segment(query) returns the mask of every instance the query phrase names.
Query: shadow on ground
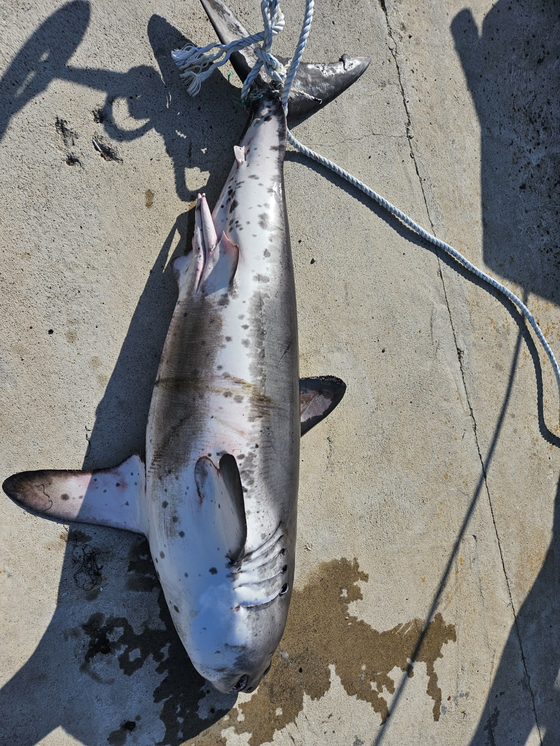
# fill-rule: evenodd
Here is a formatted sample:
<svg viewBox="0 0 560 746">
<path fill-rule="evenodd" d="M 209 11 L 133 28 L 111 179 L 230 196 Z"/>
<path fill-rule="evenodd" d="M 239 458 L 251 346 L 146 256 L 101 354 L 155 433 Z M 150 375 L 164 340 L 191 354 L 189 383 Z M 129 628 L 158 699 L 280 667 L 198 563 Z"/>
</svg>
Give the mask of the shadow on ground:
<svg viewBox="0 0 560 746">
<path fill-rule="evenodd" d="M 560 86 L 560 18 L 556 5 L 542 0 L 500 1 L 486 15 L 480 33 L 469 10 L 463 10 L 452 22 L 452 33 L 481 125 L 481 187 L 484 261 L 497 274 L 520 285 L 525 291 L 559 303 L 560 237 L 559 233 L 560 137 L 557 91 Z M 557 622 L 560 612 L 560 485 L 555 500 L 552 539 L 541 570 L 517 615 L 504 650 L 476 733 L 471 742 L 473 746 L 525 744 L 536 724 L 544 745 L 557 743 L 560 736 L 560 694 L 556 685 L 560 664 L 560 632 Z M 541 402 L 542 384 L 536 351 L 530 351 L 537 368 Z M 530 505 L 520 505 L 520 510 L 531 510 Z M 539 414 L 542 432 L 542 408 Z"/>
</svg>

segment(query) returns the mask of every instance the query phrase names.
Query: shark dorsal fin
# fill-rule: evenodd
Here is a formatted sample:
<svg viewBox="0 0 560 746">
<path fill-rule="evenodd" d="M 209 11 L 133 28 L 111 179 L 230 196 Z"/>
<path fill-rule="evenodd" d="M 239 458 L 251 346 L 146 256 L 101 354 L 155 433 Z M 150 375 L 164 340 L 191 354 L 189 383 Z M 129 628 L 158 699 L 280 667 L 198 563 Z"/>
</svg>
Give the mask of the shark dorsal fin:
<svg viewBox="0 0 560 746">
<path fill-rule="evenodd" d="M 247 535 L 247 528 L 242 486 L 237 462 L 234 456 L 230 454 L 224 454 L 219 461 L 219 468 L 206 456 L 199 458 L 195 467 L 195 478 L 202 511 L 211 519 L 222 543 L 222 548 L 233 565 L 243 556 Z"/>
</svg>

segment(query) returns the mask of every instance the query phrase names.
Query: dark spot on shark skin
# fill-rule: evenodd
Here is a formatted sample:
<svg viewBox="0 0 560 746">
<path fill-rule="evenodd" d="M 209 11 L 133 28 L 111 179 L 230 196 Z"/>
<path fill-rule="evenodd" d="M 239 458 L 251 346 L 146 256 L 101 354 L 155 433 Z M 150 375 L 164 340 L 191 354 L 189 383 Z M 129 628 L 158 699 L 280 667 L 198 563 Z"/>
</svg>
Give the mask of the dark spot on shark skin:
<svg viewBox="0 0 560 746">
<path fill-rule="evenodd" d="M 430 622 L 414 663 L 409 666 L 409 660 L 420 638 L 424 620 L 413 619 L 388 630 L 379 632 L 349 612 L 350 603 L 363 598 L 359 583 L 367 582 L 368 576 L 359 569 L 358 561 L 343 558 L 321 564 L 313 574 L 307 586 L 294 590 L 286 629 L 278 650 L 274 655 L 271 670 L 250 700 L 236 705 L 244 719 L 230 718 L 221 727 L 234 727 L 237 734 L 250 734 L 248 743 L 253 746 L 273 741 L 275 732 L 294 722 L 302 711 L 305 695 L 315 700 L 324 697 L 331 685 L 330 665 L 334 668 L 348 696 L 369 703 L 383 723 L 389 714 L 387 699 L 381 695 L 384 689 L 393 695 L 397 682 L 390 675 L 395 667 L 412 676 L 416 664 L 424 663 L 428 680 L 425 694 L 433 700 L 434 721 L 440 718 L 442 696 L 434 666 L 437 659 L 442 657 L 445 644 L 456 640 L 455 625 L 445 623 L 440 612 Z M 418 673 L 422 677 L 424 668 L 420 666 Z"/>
<path fill-rule="evenodd" d="M 179 608 L 175 605 L 173 605 L 173 609 L 174 609 L 176 613 L 179 613 Z"/>
<path fill-rule="evenodd" d="M 160 556 L 162 559 L 165 558 L 165 553 L 162 551 L 159 552 Z"/>
<path fill-rule="evenodd" d="M 185 534 L 185 532 L 181 530 L 181 531 L 178 532 L 179 536 L 182 538 L 184 538 Z"/>
<path fill-rule="evenodd" d="M 246 339 L 245 339 L 241 341 L 242 345 L 248 348 L 250 345 L 250 341 Z"/>
<path fill-rule="evenodd" d="M 248 178 L 252 179 L 256 179 L 255 180 L 259 178 L 260 177 L 256 174 L 250 174 Z"/>
<path fill-rule="evenodd" d="M 168 507 L 168 501 L 164 500 L 162 503 L 162 507 L 164 508 Z"/>
<path fill-rule="evenodd" d="M 232 341 L 232 337 L 230 336 L 226 336 L 225 338 L 226 342 L 230 342 Z"/>
<path fill-rule="evenodd" d="M 211 567 L 209 570 L 209 572 L 213 575 L 217 574 L 218 570 L 214 567 Z"/>
<path fill-rule="evenodd" d="M 264 258 L 269 258 L 271 255 L 270 251 L 267 249 L 265 249 L 263 253 Z"/>
<path fill-rule="evenodd" d="M 179 516 L 175 515 L 172 516 L 172 521 L 173 523 L 177 523 L 179 520 Z"/>
<path fill-rule="evenodd" d="M 268 229 L 270 221 L 269 216 L 268 214 L 263 212 L 258 216 L 259 218 L 259 226 L 264 230 Z"/>
<path fill-rule="evenodd" d="M 242 395 L 235 395 L 234 397 L 234 401 L 237 403 L 239 403 L 243 402 L 244 398 Z"/>
<path fill-rule="evenodd" d="M 66 501 L 70 499 L 68 494 L 65 493 L 61 495 L 61 500 Z"/>
</svg>

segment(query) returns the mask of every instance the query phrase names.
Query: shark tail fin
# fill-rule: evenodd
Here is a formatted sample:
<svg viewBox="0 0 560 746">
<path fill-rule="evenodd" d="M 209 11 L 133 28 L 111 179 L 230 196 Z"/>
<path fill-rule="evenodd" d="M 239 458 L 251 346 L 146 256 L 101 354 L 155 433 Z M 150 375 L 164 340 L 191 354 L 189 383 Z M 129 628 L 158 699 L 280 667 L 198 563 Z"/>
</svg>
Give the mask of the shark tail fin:
<svg viewBox="0 0 560 746">
<path fill-rule="evenodd" d="M 288 100 L 288 117 L 297 119 L 308 116 L 334 99 L 349 87 L 365 72 L 371 60 L 365 57 L 352 58 L 344 54 L 337 63 L 300 63 Z M 204 9 L 221 43 L 227 44 L 250 35 L 229 8 L 220 0 L 201 0 Z M 230 60 L 239 78 L 244 82 L 256 62 L 256 56 L 251 46 L 232 54 Z M 261 86 L 268 86 L 268 80 L 260 73 L 257 79 Z M 287 66 L 290 60 L 278 56 L 278 61 Z"/>
<path fill-rule="evenodd" d="M 110 526 L 138 533 L 144 533 L 141 523 L 139 504 L 145 490 L 145 467 L 141 457 L 134 455 L 116 467 L 94 471 L 43 470 L 18 473 L 5 480 L 2 486 L 5 493 L 17 503 L 47 517 L 70 521 Z"/>
</svg>

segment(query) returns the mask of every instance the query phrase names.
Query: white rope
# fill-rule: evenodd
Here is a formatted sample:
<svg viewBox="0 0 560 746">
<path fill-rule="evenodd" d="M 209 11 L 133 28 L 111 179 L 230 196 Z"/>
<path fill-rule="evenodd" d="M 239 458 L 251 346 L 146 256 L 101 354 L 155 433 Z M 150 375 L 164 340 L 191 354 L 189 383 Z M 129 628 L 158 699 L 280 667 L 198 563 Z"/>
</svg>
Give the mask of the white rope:
<svg viewBox="0 0 560 746">
<path fill-rule="evenodd" d="M 560 370 L 553 352 L 536 320 L 525 304 L 512 292 L 505 286 L 475 266 L 453 247 L 429 233 L 408 216 L 369 187 L 333 162 L 308 148 L 297 140 L 292 133 L 288 130 L 288 142 L 304 155 L 328 168 L 357 188 L 406 225 L 422 238 L 444 251 L 470 272 L 487 283 L 507 297 L 519 310 L 531 326 L 545 351 L 553 368 L 560 395 Z"/>
<path fill-rule="evenodd" d="M 314 7 L 314 0 L 306 0 L 306 8 L 305 15 L 297 47 L 288 72 L 285 77 L 281 100 L 287 116 L 288 109 L 288 99 L 299 64 L 306 46 L 310 31 L 313 17 Z"/>
<path fill-rule="evenodd" d="M 246 79 L 242 94 L 242 100 L 244 100 L 251 85 L 263 65 L 273 81 L 280 83 L 285 79 L 285 67 L 270 53 L 273 37 L 284 28 L 284 17 L 279 6 L 280 0 L 261 0 L 261 8 L 263 19 L 264 31 L 226 44 L 216 43 L 201 47 L 197 47 L 192 44 L 188 44 L 180 50 L 171 51 L 172 58 L 181 71 L 181 76 L 188 85 L 187 92 L 192 96 L 197 95 L 200 90 L 202 82 L 211 75 L 215 69 L 225 64 L 234 52 L 239 51 L 249 46 L 264 42 L 263 47 L 256 47 L 254 51 L 257 57 L 257 62 Z"/>
<path fill-rule="evenodd" d="M 306 0 L 306 10 L 298 44 L 288 72 L 270 52 L 273 38 L 284 26 L 284 18 L 279 6 L 279 0 L 262 0 L 261 7 L 263 17 L 264 31 L 226 45 L 214 44 L 199 49 L 189 44 L 183 50 L 172 52 L 173 59 L 183 72 L 181 77 L 191 81 L 188 91 L 192 96 L 199 92 L 202 81 L 212 73 L 214 67 L 223 65 L 233 52 L 264 41 L 262 46 L 254 49 L 258 61 L 249 74 L 243 86 L 241 98 L 245 101 L 252 84 L 263 66 L 272 80 L 283 85 L 281 99 L 286 114 L 288 109 L 288 97 L 309 36 L 313 16 L 314 0 Z M 547 355 L 554 371 L 560 396 L 560 369 L 552 350 L 532 313 L 522 301 L 504 285 L 475 266 L 453 247 L 429 233 L 404 213 L 362 182 L 330 160 L 306 147 L 287 129 L 287 141 L 302 154 L 326 167 L 343 178 L 397 218 L 423 239 L 444 251 L 466 269 L 507 297 L 518 309 L 531 326 Z M 209 53 L 214 49 L 220 49 L 215 53 Z M 217 61 L 221 55 L 225 55 L 221 61 Z"/>
</svg>

